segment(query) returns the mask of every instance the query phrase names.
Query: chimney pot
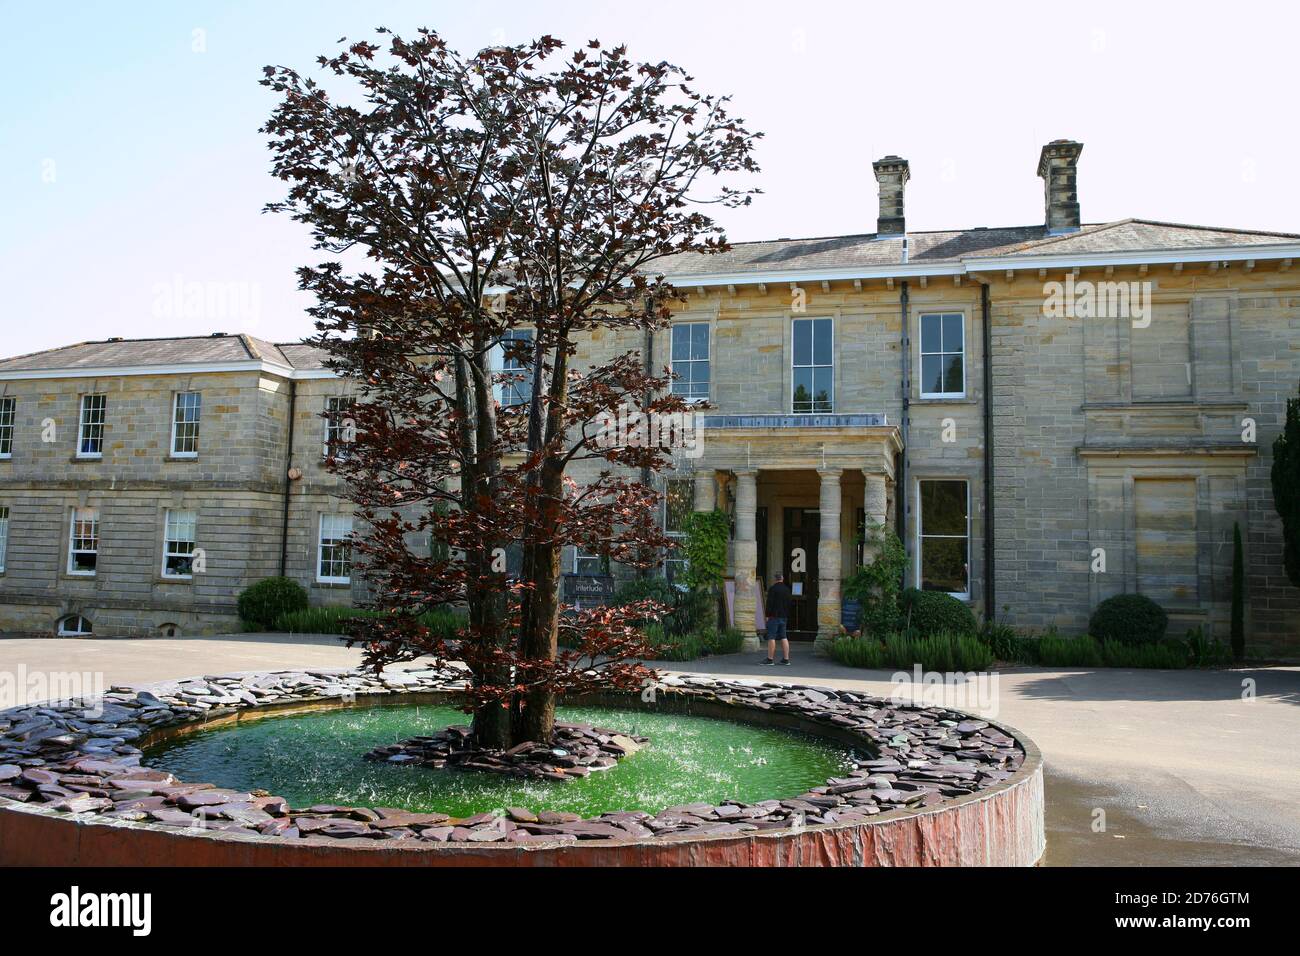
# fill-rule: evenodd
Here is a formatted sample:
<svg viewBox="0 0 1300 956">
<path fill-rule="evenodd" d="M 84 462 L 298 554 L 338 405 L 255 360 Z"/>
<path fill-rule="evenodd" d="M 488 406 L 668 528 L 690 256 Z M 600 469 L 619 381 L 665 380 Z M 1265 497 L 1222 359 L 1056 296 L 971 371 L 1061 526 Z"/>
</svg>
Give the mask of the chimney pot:
<svg viewBox="0 0 1300 956">
<path fill-rule="evenodd" d="M 1078 231 L 1081 225 L 1080 209 L 1077 190 L 1077 162 L 1084 144 L 1071 140 L 1059 139 L 1042 146 L 1037 173 L 1044 180 L 1045 200 L 1045 224 L 1049 234 L 1060 234 Z"/>
<path fill-rule="evenodd" d="M 879 214 L 876 233 L 879 238 L 905 235 L 904 187 L 910 176 L 910 169 L 908 161 L 896 155 L 889 155 L 873 163 L 873 168 L 879 187 Z"/>
</svg>

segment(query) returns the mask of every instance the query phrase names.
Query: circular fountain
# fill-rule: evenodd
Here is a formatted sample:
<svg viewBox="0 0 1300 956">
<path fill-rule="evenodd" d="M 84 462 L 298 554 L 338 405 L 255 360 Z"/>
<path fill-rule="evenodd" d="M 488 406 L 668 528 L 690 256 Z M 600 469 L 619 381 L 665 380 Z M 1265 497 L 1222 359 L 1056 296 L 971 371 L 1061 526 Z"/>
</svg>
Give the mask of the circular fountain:
<svg viewBox="0 0 1300 956">
<path fill-rule="evenodd" d="M 159 864 L 174 865 L 692 865 L 1032 865 L 1043 853 L 1042 760 L 1031 742 L 1009 728 L 946 709 L 825 688 L 689 676 L 669 677 L 646 694 L 605 694 L 574 701 L 559 715 L 598 742 L 648 738 L 650 742 L 565 783 L 361 758 L 368 749 L 405 737 L 420 739 L 464 719 L 451 705 L 462 674 L 422 670 L 378 677 L 352 672 L 292 671 L 199 678 L 111 691 L 98 699 L 21 707 L 0 713 L 0 842 L 8 861 L 54 865 Z"/>
</svg>

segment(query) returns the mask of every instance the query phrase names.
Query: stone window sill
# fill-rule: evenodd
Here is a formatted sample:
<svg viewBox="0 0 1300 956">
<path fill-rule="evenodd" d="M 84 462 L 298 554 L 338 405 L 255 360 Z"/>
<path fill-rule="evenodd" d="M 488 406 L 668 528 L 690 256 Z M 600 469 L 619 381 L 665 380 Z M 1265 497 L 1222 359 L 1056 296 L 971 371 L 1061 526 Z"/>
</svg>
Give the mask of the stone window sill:
<svg viewBox="0 0 1300 956">
<path fill-rule="evenodd" d="M 920 397 L 911 399 L 911 405 L 974 405 L 979 404 L 979 400 L 972 397 L 933 397 L 919 398 Z"/>
</svg>

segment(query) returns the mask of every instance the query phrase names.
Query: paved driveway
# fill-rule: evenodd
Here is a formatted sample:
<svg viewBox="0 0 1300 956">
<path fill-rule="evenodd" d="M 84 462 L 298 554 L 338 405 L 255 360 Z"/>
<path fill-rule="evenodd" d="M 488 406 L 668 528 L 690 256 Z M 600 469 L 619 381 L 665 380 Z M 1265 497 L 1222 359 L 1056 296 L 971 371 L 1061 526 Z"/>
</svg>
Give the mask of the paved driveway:
<svg viewBox="0 0 1300 956">
<path fill-rule="evenodd" d="M 997 675 L 996 681 L 945 688 L 947 702 L 988 713 L 1028 734 L 1042 748 L 1046 763 L 1048 848 L 1045 863 L 1053 865 L 1205 865 L 1300 864 L 1300 668 L 1218 671 L 1051 670 L 1016 668 Z M 343 647 L 337 638 L 272 634 L 180 639 L 114 640 L 0 638 L 0 676 L 72 671 L 102 674 L 104 686 L 224 672 L 293 667 L 347 667 L 360 662 L 360 652 Z M 885 694 L 897 689 L 888 672 L 855 670 L 812 657 L 808 645 L 796 645 L 792 667 L 759 667 L 757 657 L 732 655 L 690 665 L 695 672 L 818 683 Z M 1105 831 L 1095 830 L 1099 810 L 1104 812 Z"/>
</svg>

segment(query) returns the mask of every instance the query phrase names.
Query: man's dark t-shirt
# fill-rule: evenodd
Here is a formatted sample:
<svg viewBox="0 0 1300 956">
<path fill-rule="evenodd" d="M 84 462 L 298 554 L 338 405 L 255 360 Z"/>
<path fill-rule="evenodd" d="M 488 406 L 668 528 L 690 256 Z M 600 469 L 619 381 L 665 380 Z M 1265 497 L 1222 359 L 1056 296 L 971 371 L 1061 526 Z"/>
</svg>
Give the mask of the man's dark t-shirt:
<svg viewBox="0 0 1300 956">
<path fill-rule="evenodd" d="M 765 611 L 767 617 L 777 619 L 787 619 L 791 608 L 792 592 L 784 582 L 777 582 L 768 590 Z"/>
</svg>

